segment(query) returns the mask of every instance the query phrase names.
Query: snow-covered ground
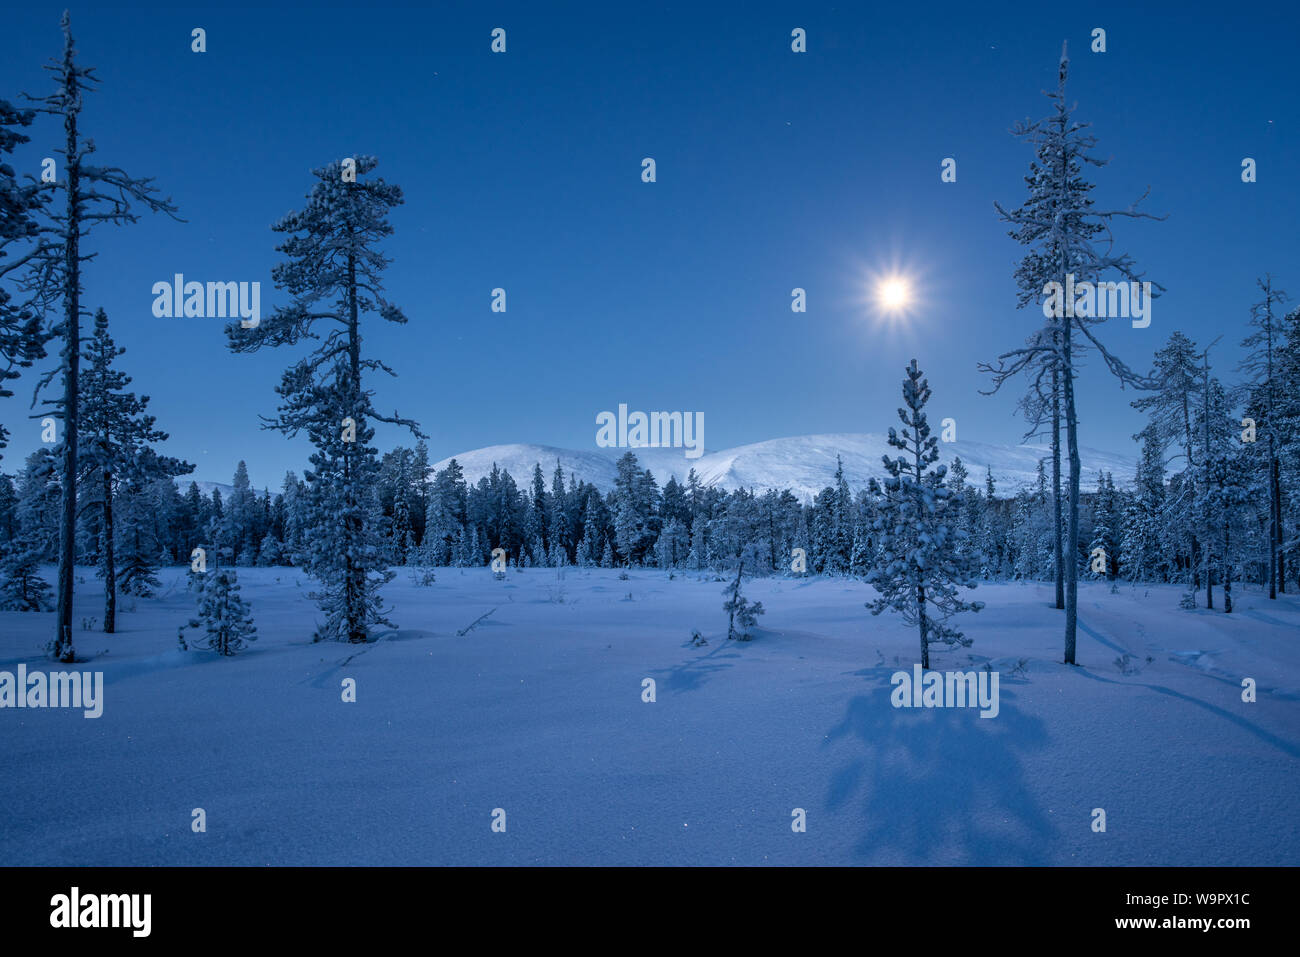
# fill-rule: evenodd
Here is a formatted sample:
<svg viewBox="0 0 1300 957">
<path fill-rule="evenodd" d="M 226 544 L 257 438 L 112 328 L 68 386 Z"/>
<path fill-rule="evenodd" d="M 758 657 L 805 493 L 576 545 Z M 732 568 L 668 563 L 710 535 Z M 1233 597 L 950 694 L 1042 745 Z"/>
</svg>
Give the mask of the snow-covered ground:
<svg viewBox="0 0 1300 957">
<path fill-rule="evenodd" d="M 310 643 L 316 611 L 301 573 L 283 569 L 239 570 L 260 634 L 252 650 L 230 659 L 176 649 L 176 629 L 194 610 L 180 569 L 163 572 L 165 594 L 122 613 L 119 634 L 75 633 L 83 668 L 105 672 L 105 710 L 98 720 L 69 710 L 0 710 L 0 864 L 1091 864 L 1300 865 L 1300 600 L 1238 592 L 1236 613 L 1179 610 L 1175 587 L 1081 586 L 1079 668 L 1061 666 L 1061 625 L 1047 585 L 1000 584 L 977 589 L 988 608 L 963 620 L 974 646 L 933 656 L 936 669 L 990 666 L 1000 673 L 1000 713 L 891 708 L 890 674 L 915 662 L 917 638 L 894 617 L 867 614 L 868 585 L 846 580 L 760 579 L 745 589 L 768 608 L 754 642 L 727 642 L 721 581 L 699 575 L 571 569 L 512 570 L 502 583 L 486 569 L 439 569 L 435 586 L 420 588 L 402 568 L 386 592 L 401 630 L 363 647 Z M 0 670 L 57 669 L 38 655 L 53 628 L 50 614 L 0 613 Z M 86 570 L 76 617 L 99 615 L 98 581 Z M 1258 702 L 1242 702 L 1241 677 L 1258 682 Z M 1106 809 L 1106 833 L 1091 830 L 1093 808 Z M 207 833 L 190 830 L 194 808 L 206 811 Z M 794 808 L 807 812 L 807 833 L 791 831 Z M 341 701 L 344 678 L 356 679 L 357 702 Z M 506 833 L 490 829 L 495 808 L 506 810 Z M 656 681 L 656 702 L 642 701 L 644 678 Z M 493 614 L 463 636 L 456 633 L 492 608 Z M 694 627 L 709 644 L 690 646 Z"/>
</svg>

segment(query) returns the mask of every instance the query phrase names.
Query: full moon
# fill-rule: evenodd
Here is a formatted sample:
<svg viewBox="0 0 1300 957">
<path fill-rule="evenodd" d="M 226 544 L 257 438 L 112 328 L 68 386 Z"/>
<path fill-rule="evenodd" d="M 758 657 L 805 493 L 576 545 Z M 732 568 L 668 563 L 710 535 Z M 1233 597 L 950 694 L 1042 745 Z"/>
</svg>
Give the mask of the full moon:
<svg viewBox="0 0 1300 957">
<path fill-rule="evenodd" d="M 909 284 L 905 279 L 898 277 L 891 277 L 881 281 L 877 284 L 876 295 L 880 306 L 887 311 L 895 312 L 903 310 L 911 301 L 911 292 Z"/>
</svg>

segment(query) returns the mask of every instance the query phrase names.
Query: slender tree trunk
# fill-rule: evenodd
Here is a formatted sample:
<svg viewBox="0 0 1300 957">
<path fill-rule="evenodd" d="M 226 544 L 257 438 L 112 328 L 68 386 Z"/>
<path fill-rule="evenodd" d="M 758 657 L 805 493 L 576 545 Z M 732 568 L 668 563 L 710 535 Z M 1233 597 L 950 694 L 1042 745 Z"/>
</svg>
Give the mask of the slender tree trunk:
<svg viewBox="0 0 1300 957">
<path fill-rule="evenodd" d="M 1206 497 L 1210 492 L 1211 443 L 1210 424 L 1210 395 L 1211 383 L 1208 362 L 1208 346 L 1203 356 L 1204 370 L 1203 403 L 1204 441 L 1204 486 Z M 1207 521 L 1206 526 L 1207 537 L 1205 545 L 1206 605 L 1208 610 L 1213 610 L 1213 558 L 1210 544 L 1213 539 L 1211 524 Z"/>
<path fill-rule="evenodd" d="M 1199 543 L 1194 533 L 1191 533 L 1191 554 L 1188 567 L 1193 600 L 1195 599 L 1195 593 L 1199 592 L 1201 584 L 1201 576 L 1200 572 L 1202 560 L 1202 551 Z"/>
<path fill-rule="evenodd" d="M 1195 531 L 1190 531 L 1190 557 L 1188 567 L 1189 581 L 1194 600 L 1195 594 L 1200 588 L 1200 548 Z M 1194 460 L 1192 444 L 1192 436 L 1187 389 L 1183 389 L 1182 406 L 1185 434 L 1185 448 L 1188 476 L 1193 475 Z"/>
<path fill-rule="evenodd" d="M 76 516 L 76 488 L 79 420 L 78 409 L 80 291 L 79 256 L 80 220 L 79 191 L 80 172 L 78 153 L 77 115 L 79 94 L 76 71 L 72 68 L 71 36 L 66 39 L 63 75 L 66 99 L 63 113 L 66 137 L 66 221 L 63 225 L 65 266 L 64 297 L 65 340 L 63 417 L 64 449 L 58 578 L 58 594 L 54 656 L 61 662 L 73 662 L 75 658 L 72 635 Z"/>
<path fill-rule="evenodd" d="M 105 602 L 104 632 L 109 635 L 115 632 L 116 589 L 115 578 L 114 525 L 112 489 L 112 472 L 106 467 L 103 472 L 104 518 L 104 538 Z"/>
<path fill-rule="evenodd" d="M 1069 507 L 1065 571 L 1065 608 L 1066 616 L 1064 664 L 1076 664 L 1077 609 L 1079 512 L 1079 491 L 1081 464 L 1078 446 L 1077 423 L 1072 370 L 1071 323 L 1067 320 L 1063 328 L 1062 338 L 1064 359 L 1062 369 L 1069 466 Z"/>
<path fill-rule="evenodd" d="M 1055 557 L 1055 607 L 1060 610 L 1065 608 L 1064 585 L 1063 522 L 1061 497 L 1060 396 L 1059 370 L 1054 366 L 1052 374 L 1053 409 L 1053 435 L 1052 440 L 1053 474 L 1054 537 Z"/>
<path fill-rule="evenodd" d="M 1226 509 L 1223 526 L 1223 545 L 1222 572 L 1224 587 L 1224 613 L 1232 613 L 1231 575 L 1230 552 L 1230 522 Z"/>
<path fill-rule="evenodd" d="M 352 553 L 352 546 L 360 542 L 363 532 L 363 521 L 356 496 L 356 476 L 349 468 L 349 464 L 356 465 L 358 458 L 356 444 L 349 450 L 345 449 L 345 486 L 347 490 L 347 531 L 348 553 L 346 557 L 346 585 L 345 600 L 349 638 L 353 644 L 367 641 L 367 630 L 365 600 L 365 582 L 366 570 L 358 565 Z M 355 256 L 349 253 L 348 262 L 349 333 L 349 354 L 352 397 L 359 407 L 351 412 L 357 432 L 361 432 L 363 424 L 360 419 L 359 406 L 362 399 L 359 351 L 359 314 Z"/>
<path fill-rule="evenodd" d="M 923 670 L 929 669 L 928 640 L 928 622 L 926 610 L 926 593 L 924 584 L 917 583 L 918 619 L 921 644 L 921 662 Z M 921 455 L 922 438 L 917 427 L 914 431 L 915 445 L 914 450 L 915 470 L 915 494 L 917 501 L 918 523 L 921 512 L 920 506 L 922 494 L 921 481 L 922 468 Z"/>
<path fill-rule="evenodd" d="M 1269 539 L 1269 598 L 1275 599 L 1278 592 L 1284 592 L 1281 557 L 1278 552 L 1281 542 L 1281 507 L 1279 473 L 1275 434 L 1276 423 L 1273 384 L 1272 290 L 1270 277 L 1266 275 L 1264 288 L 1266 295 L 1265 301 L 1266 367 L 1266 407 L 1269 447 L 1270 524 Z"/>
<path fill-rule="evenodd" d="M 1064 664 L 1076 664 L 1078 557 L 1078 528 L 1080 461 L 1078 448 L 1077 419 L 1073 383 L 1072 344 L 1073 303 L 1062 303 L 1063 309 L 1058 317 L 1060 354 L 1053 353 L 1053 373 L 1062 379 L 1053 394 L 1063 394 L 1069 459 L 1069 509 L 1066 553 L 1063 557 L 1065 627 Z M 1072 270 L 1068 239 L 1062 235 L 1059 220 L 1053 228 L 1061 242 L 1059 249 L 1061 258 L 1059 279 L 1063 288 L 1069 280 Z M 1069 176 L 1070 158 L 1066 145 L 1065 112 L 1059 111 L 1057 120 L 1061 139 L 1061 170 L 1063 176 Z M 1065 61 L 1066 46 L 1063 42 L 1059 92 L 1064 104 L 1066 74 Z M 1063 196 L 1068 184 L 1062 181 L 1056 184 L 1058 196 Z"/>
<path fill-rule="evenodd" d="M 776 544 L 777 538 L 773 510 L 769 510 L 768 514 L 769 536 L 769 550 L 770 566 L 771 570 L 776 570 L 777 566 L 777 548 Z M 676 565 L 676 541 L 672 540 L 670 543 L 672 547 L 672 564 Z"/>
<path fill-rule="evenodd" d="M 1270 541 L 1270 598 L 1276 598 L 1277 593 L 1285 593 L 1284 574 L 1284 556 L 1280 549 L 1282 539 L 1281 528 L 1281 500 L 1279 463 L 1276 455 L 1270 452 L 1270 510 L 1271 518 Z M 1270 434 L 1270 445 L 1272 448 L 1273 438 Z M 1273 428 L 1270 422 L 1270 433 Z"/>
<path fill-rule="evenodd" d="M 926 612 L 926 597 L 924 585 L 917 585 L 918 623 L 921 647 L 921 665 L 924 671 L 930 668 L 928 650 L 928 620 Z"/>
<path fill-rule="evenodd" d="M 732 599 L 732 607 L 729 612 L 728 640 L 734 638 L 735 634 L 734 624 L 735 604 L 739 600 L 741 577 L 743 573 L 743 562 L 741 562 L 738 570 L 738 574 Z"/>
</svg>

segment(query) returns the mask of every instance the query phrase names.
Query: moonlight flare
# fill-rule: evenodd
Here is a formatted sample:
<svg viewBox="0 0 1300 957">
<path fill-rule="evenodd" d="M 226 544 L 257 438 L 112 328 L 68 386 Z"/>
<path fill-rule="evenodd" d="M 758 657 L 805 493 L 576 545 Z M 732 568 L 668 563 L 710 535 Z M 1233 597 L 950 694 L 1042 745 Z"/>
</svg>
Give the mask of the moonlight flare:
<svg viewBox="0 0 1300 957">
<path fill-rule="evenodd" d="M 907 278 L 900 276 L 890 276 L 878 280 L 875 285 L 875 299 L 877 307 L 883 312 L 896 315 L 906 312 L 913 303 L 914 299 L 910 282 Z"/>
</svg>

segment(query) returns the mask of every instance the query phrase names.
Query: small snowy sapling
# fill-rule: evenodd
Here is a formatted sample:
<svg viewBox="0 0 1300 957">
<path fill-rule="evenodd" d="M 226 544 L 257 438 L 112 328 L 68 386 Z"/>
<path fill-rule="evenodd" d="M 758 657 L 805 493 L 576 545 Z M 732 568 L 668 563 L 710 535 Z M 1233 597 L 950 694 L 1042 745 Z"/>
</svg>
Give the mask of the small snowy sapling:
<svg viewBox="0 0 1300 957">
<path fill-rule="evenodd" d="M 761 602 L 751 602 L 741 594 L 741 587 L 744 563 L 739 565 L 736 579 L 725 587 L 723 593 L 728 599 L 722 608 L 729 613 L 728 639 L 749 640 L 753 637 L 748 631 L 756 625 L 758 616 L 765 613 Z"/>
<path fill-rule="evenodd" d="M 236 573 L 233 568 L 222 568 L 208 573 L 201 589 L 198 604 L 198 618 L 192 619 L 178 631 L 178 641 L 182 649 L 187 649 L 183 634 L 185 628 L 204 628 L 204 634 L 193 642 L 194 647 L 212 650 L 227 656 L 235 654 L 256 639 L 256 629 L 253 624 L 248 603 L 242 599 Z"/>
</svg>

